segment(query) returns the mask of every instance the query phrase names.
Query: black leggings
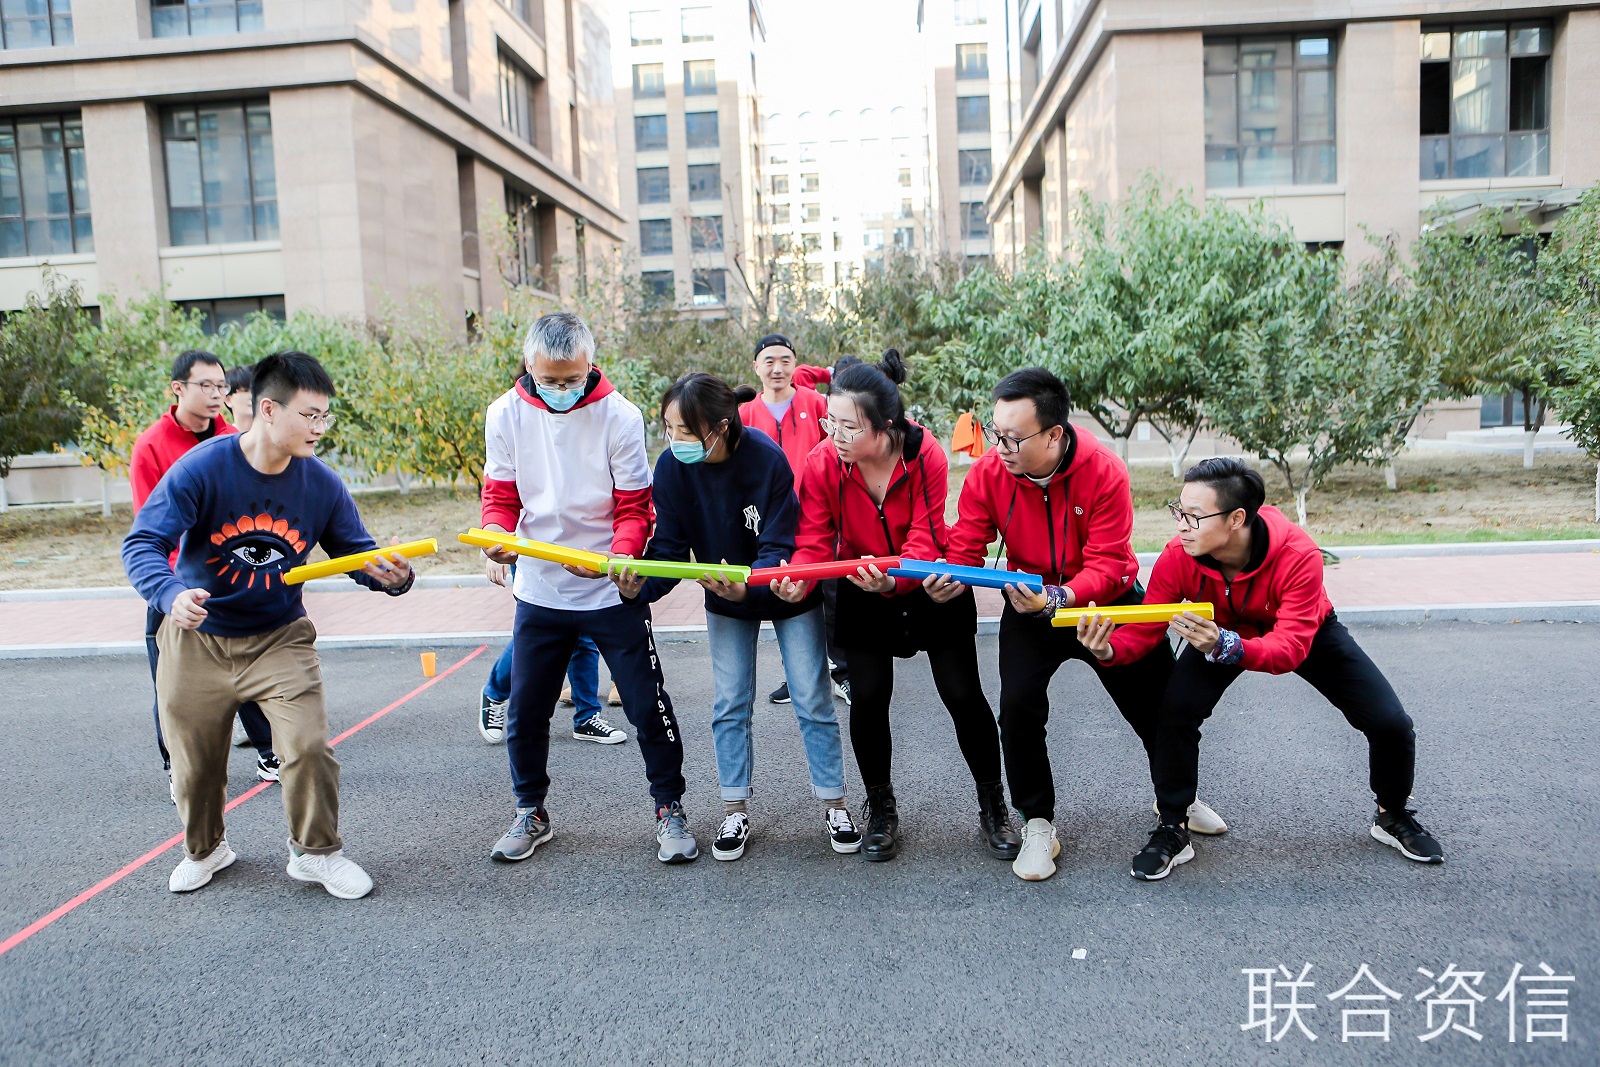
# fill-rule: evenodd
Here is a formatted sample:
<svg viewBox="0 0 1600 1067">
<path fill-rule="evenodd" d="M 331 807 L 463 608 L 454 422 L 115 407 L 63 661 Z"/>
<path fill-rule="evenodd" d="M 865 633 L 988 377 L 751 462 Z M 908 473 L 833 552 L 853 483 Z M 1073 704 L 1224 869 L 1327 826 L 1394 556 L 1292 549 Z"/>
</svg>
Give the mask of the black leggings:
<svg viewBox="0 0 1600 1067">
<path fill-rule="evenodd" d="M 1369 785 L 1379 805 L 1392 812 L 1405 808 L 1413 785 L 1415 754 L 1414 726 L 1389 682 L 1334 615 L 1330 615 L 1317 631 L 1307 657 L 1295 671 L 1329 700 L 1367 738 L 1369 749 Z M 1152 776 L 1163 823 L 1180 821 L 1195 798 L 1201 727 L 1231 683 L 1243 673 L 1242 667 L 1212 663 L 1186 643 L 1174 666 L 1160 710 L 1157 741 L 1152 758 Z"/>
<path fill-rule="evenodd" d="M 954 722 L 958 743 L 976 784 L 998 782 L 1001 778 L 999 738 L 995 715 L 983 692 L 974 640 L 965 640 L 927 653 L 937 691 Z M 883 785 L 891 781 L 892 740 L 889 715 L 894 683 L 894 657 L 886 651 L 853 648 L 849 650 L 851 698 L 849 725 L 852 745 L 866 788 Z"/>
</svg>

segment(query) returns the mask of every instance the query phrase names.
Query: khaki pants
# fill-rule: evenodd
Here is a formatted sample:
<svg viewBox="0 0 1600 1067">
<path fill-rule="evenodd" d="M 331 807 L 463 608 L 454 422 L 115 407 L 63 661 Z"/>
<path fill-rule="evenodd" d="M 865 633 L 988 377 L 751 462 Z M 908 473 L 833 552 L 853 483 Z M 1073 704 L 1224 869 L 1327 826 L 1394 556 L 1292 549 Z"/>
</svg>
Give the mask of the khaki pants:
<svg viewBox="0 0 1600 1067">
<path fill-rule="evenodd" d="M 343 847 L 338 832 L 338 764 L 330 748 L 319 659 L 314 644 L 316 634 L 310 619 L 302 618 L 269 633 L 244 637 L 222 637 L 176 627 L 169 618 L 162 621 L 156 639 L 160 652 L 156 680 L 160 724 L 170 752 L 178 812 L 185 828 L 185 851 L 196 859 L 209 855 L 222 840 L 232 721 L 239 704 L 255 700 L 271 725 L 274 746 L 281 763 L 282 794 L 292 845 L 306 853 L 331 853 Z"/>
</svg>

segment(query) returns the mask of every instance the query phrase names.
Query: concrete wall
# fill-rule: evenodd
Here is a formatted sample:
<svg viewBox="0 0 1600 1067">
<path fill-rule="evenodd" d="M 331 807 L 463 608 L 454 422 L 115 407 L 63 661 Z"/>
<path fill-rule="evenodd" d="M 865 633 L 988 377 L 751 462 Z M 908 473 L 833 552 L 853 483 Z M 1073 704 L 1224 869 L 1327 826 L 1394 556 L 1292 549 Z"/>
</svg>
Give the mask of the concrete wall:
<svg viewBox="0 0 1600 1067">
<path fill-rule="evenodd" d="M 1420 23 L 1412 19 L 1387 22 L 1355 23 L 1345 27 L 1336 74 L 1336 128 L 1339 182 L 1345 189 L 1343 242 L 1353 263 L 1367 257 L 1373 250 L 1360 228 L 1364 224 L 1378 238 L 1393 236 L 1404 248 L 1418 235 L 1420 223 L 1414 200 L 1404 192 L 1419 185 L 1420 141 L 1418 132 Z"/>
</svg>

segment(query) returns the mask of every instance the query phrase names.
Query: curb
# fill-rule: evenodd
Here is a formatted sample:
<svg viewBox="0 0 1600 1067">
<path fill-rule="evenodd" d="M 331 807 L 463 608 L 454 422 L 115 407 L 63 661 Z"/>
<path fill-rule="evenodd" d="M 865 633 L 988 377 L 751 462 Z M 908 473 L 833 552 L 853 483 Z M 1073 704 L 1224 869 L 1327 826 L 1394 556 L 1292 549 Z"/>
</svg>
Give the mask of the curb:
<svg viewBox="0 0 1600 1067">
<path fill-rule="evenodd" d="M 1365 606 L 1336 609 L 1339 620 L 1352 625 L 1417 625 L 1429 623 L 1513 624 L 1528 623 L 1600 623 L 1600 601 L 1432 605 Z M 323 649 L 372 649 L 423 650 L 496 644 L 509 640 L 510 631 L 485 631 L 406 634 L 335 635 L 318 637 L 317 646 Z M 140 641 L 52 645 L 0 645 L 0 661 L 11 660 L 144 655 L 146 646 Z M 658 643 L 668 644 L 706 641 L 706 626 L 660 626 L 653 628 Z M 999 617 L 978 618 L 977 635 L 991 637 L 998 633 Z M 775 640 L 770 623 L 762 623 L 761 640 Z"/>
</svg>

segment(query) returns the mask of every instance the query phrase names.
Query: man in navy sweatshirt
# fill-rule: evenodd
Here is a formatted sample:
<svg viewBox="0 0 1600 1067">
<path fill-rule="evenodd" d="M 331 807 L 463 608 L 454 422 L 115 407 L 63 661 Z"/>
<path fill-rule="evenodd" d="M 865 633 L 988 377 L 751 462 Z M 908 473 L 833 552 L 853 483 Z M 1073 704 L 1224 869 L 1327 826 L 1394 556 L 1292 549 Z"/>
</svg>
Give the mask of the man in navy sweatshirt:
<svg viewBox="0 0 1600 1067">
<path fill-rule="evenodd" d="M 122 547 L 123 562 L 132 584 L 164 617 L 156 637 L 160 653 L 156 681 L 160 725 L 170 750 L 177 807 L 185 829 L 185 856 L 168 880 L 173 893 L 197 890 L 236 859 L 224 836 L 227 761 L 233 710 L 245 701 L 257 701 L 269 721 L 281 762 L 282 793 L 290 832 L 288 873 L 297 880 L 320 883 L 333 895 L 351 900 L 371 892 L 372 879 L 343 853 L 338 828 L 338 765 L 328 744 L 328 727 L 314 629 L 304 610 L 300 585 L 286 585 L 282 577 L 319 543 L 333 556 L 377 549 L 340 477 L 313 455 L 319 440 L 335 419 L 328 409 L 335 388 L 320 363 L 301 352 L 283 352 L 258 364 L 253 385 L 254 424 L 247 433 L 217 436 L 191 449 L 171 467 L 146 501 Z M 369 588 L 397 595 L 410 589 L 414 577 L 406 558 L 394 553 L 351 575 Z"/>
</svg>

